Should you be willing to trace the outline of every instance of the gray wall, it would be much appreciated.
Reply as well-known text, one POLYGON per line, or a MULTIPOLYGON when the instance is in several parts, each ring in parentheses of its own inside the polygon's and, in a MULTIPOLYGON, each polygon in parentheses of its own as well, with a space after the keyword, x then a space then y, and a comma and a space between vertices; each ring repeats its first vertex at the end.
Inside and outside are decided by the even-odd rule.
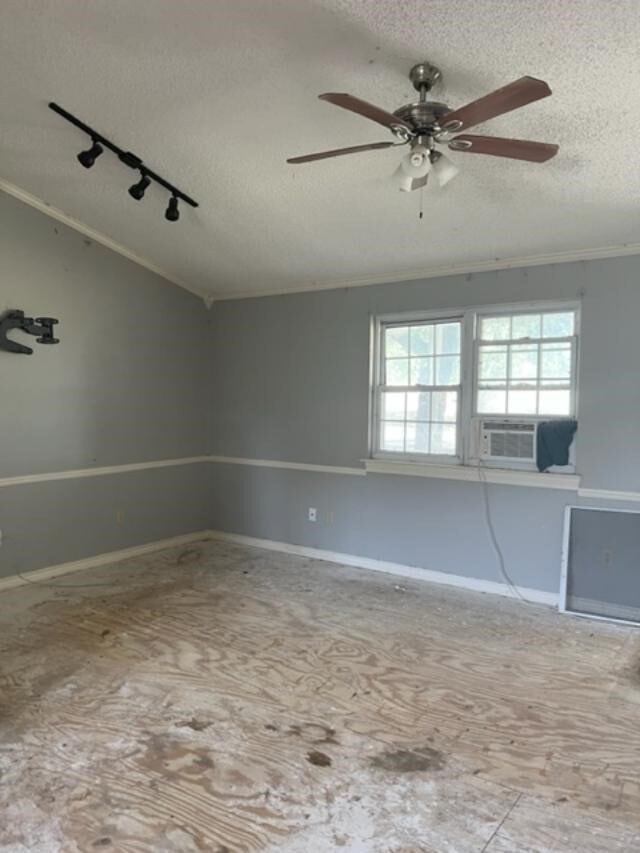
MULTIPOLYGON (((14 332, 13 337, 35 348, 31 357, 0 351, 0 477, 24 475, 199 455, 207 452, 206 411, 201 398, 205 380, 208 313, 199 299, 12 198, 0 192, 0 310, 22 309, 30 315, 51 315, 59 318, 59 346, 43 347, 32 338, 14 332)), ((4 539, 0 552, 0 576, 204 528, 202 487, 209 469, 188 467, 118 476, 0 488, 0 526, 4 539)), ((181 232, 174 225, 168 237, 179 241, 181 232)))
MULTIPOLYGON (((370 317, 375 314, 537 300, 580 299, 582 306, 577 463, 585 487, 640 492, 640 387, 632 371, 640 361, 640 257, 614 259, 520 269, 359 288, 217 303, 212 312, 210 364, 211 447, 213 454, 356 467, 367 453, 370 317)), ((482 488, 478 484, 380 475, 362 478, 281 470, 275 472, 240 466, 213 466, 213 524, 218 528, 465 575, 500 581, 496 557, 487 534, 482 488), (305 520, 308 506, 318 506, 321 518, 315 525, 305 520)), ((510 572, 521 585, 551 591, 559 589, 563 504, 577 502, 575 494, 542 489, 491 485, 488 493, 498 534, 510 572)))
MULTIPOLYGON (((209 313, 198 299, 7 196, 0 194, 0 307, 60 317, 60 346, 40 347, 29 357, 0 352, 0 477, 195 456, 205 454, 357 467, 367 452, 370 318, 375 314, 545 299, 582 299, 582 316, 577 463, 585 487, 640 492, 640 386, 632 371, 639 362, 640 258, 635 257, 220 303, 209 313)), ((198 464, 101 477, 0 487, 0 576, 211 527, 500 582, 497 559, 487 530, 483 487, 473 483, 382 475, 355 476, 221 464, 198 464), (318 507, 318 523, 307 522, 307 507, 318 507)), ((520 585, 551 591, 558 589, 563 508, 566 503, 589 503, 568 492, 492 485, 488 489, 490 507, 508 569, 520 585)))

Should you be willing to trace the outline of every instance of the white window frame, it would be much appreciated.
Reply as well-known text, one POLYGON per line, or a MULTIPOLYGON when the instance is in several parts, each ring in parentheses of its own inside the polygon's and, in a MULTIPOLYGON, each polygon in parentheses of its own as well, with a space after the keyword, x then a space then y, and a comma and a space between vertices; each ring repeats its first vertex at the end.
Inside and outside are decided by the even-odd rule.
MULTIPOLYGON (((539 422, 578 416, 579 396, 578 392, 581 322, 579 302, 562 300, 470 306, 465 308, 388 314, 372 317, 371 328, 369 451, 369 459, 387 460, 399 462, 478 467, 480 463, 475 452, 475 433, 479 419, 498 418, 503 421, 531 420, 539 422), (383 329, 389 325, 402 324, 406 325, 445 321, 461 322, 460 386, 447 386, 451 390, 459 388, 456 455, 416 454, 380 450, 381 397, 383 385, 384 356, 383 329), (477 374, 479 345, 477 334, 480 318, 489 316, 552 312, 575 311, 574 343, 572 349, 572 386, 571 391, 572 413, 565 416, 536 415, 478 414, 476 404, 478 380, 477 374)), ((533 464, 486 461, 482 466, 531 471, 538 471, 533 464)), ((570 464, 561 473, 570 473, 576 467, 570 464)))
MULTIPOLYGON (((462 419, 464 328, 463 312, 444 311, 415 314, 394 315, 376 318, 374 328, 373 381, 371 387, 370 451, 372 458, 418 462, 435 462, 445 464, 461 464, 464 457, 464 437, 461 429, 462 419), (454 456, 437 454, 415 454, 380 450, 381 398, 385 386, 383 382, 384 360, 383 328, 394 325, 423 325, 440 322, 461 322, 460 381, 458 385, 444 386, 429 386, 428 390, 458 391, 458 407, 456 425, 456 445, 458 453, 454 456)), ((408 390, 417 391, 424 390, 427 386, 411 386, 408 390)))
MULTIPOLYGON (((579 335, 579 312, 576 305, 563 305, 559 307, 533 308, 514 312, 513 309, 503 310, 502 305, 498 308, 489 310, 477 310, 474 314, 473 349, 473 416, 477 418, 508 420, 519 420, 524 419, 542 422, 557 418, 575 418, 577 411, 577 358, 579 335), (575 312, 574 335, 554 338, 538 338, 532 339, 540 344, 557 342, 570 343, 571 351, 570 412, 562 416, 543 415, 531 414, 513 415, 497 412, 479 412, 477 404, 478 388, 480 383, 478 374, 480 349, 483 344, 491 343, 508 346, 521 343, 527 339, 496 340, 495 342, 481 341, 478 332, 482 319, 503 315, 512 316, 515 312, 519 316, 529 314, 558 313, 571 311, 575 312)), ((538 375, 541 367, 538 362, 538 375)), ((510 362, 507 358, 507 370, 510 362)), ((507 373, 507 385, 509 380, 509 374, 507 373)), ((539 350, 538 360, 542 351, 539 350)))

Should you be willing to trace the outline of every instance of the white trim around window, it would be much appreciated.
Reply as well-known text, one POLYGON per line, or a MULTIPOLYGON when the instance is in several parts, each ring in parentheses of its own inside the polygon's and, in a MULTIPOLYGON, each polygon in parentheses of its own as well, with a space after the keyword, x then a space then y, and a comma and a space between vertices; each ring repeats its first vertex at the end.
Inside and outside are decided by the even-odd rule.
MULTIPOLYGON (((455 466, 476 468, 472 479, 478 479, 478 469, 500 468, 540 476, 533 463, 508 459, 479 461, 478 440, 480 419, 499 418, 504 421, 547 421, 556 418, 576 418, 578 405, 577 385, 580 325, 579 303, 574 301, 540 301, 385 315, 373 318, 371 329, 369 456, 373 463, 368 470, 381 472, 385 462, 412 466, 455 466), (536 375, 518 383, 534 389, 535 410, 528 413, 477 413, 477 395, 480 346, 487 344, 477 340, 480 323, 488 318, 502 317, 519 319, 520 326, 532 325, 531 334, 519 334, 509 318, 509 336, 495 341, 495 347, 511 365, 513 347, 535 350, 537 364, 536 375), (569 352, 570 366, 568 378, 554 380, 558 390, 569 389, 570 399, 561 400, 567 410, 556 414, 540 413, 540 389, 551 385, 541 371, 541 353, 556 342, 561 353, 569 352), (574 328, 550 336, 544 326, 553 314, 574 314, 574 328), (439 346, 436 341, 439 327, 450 334, 450 341, 439 346), (452 324, 459 324, 460 345, 455 353, 455 336, 452 324), (452 440, 453 416, 451 410, 455 394, 455 449, 452 440), (392 356, 384 348, 388 337, 394 347, 392 356), (451 446, 452 453, 432 453, 434 445, 441 451, 451 446), (458 356, 459 378, 451 367, 458 356), (541 329, 535 335, 536 316, 541 329), (415 329, 417 349, 412 344, 415 329), (441 427, 438 420, 446 421, 447 427, 441 427), (439 376, 438 364, 444 367, 439 376), (422 433, 418 440, 418 424, 422 433), (434 426, 438 431, 434 441, 434 426)), ((576 470, 572 464, 544 477, 569 476, 576 470)), ((505 398, 510 387, 508 374, 503 381, 505 398)))

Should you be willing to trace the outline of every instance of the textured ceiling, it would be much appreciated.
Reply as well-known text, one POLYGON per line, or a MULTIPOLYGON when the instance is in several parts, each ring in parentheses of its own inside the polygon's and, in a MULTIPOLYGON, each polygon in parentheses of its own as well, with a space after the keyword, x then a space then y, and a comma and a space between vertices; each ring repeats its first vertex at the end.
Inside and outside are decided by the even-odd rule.
POLYGON ((207 0, 1 0, 0 17, 0 177, 141 256, 193 291, 224 296, 326 285, 330 282, 398 278, 421 271, 640 243, 640 172, 637 155, 640 132, 640 18, 637 0, 207 0), (391 149, 295 167, 285 164, 286 156, 391 138, 382 127, 316 99, 324 91, 346 91, 391 110, 413 98, 406 74, 413 63, 426 58, 441 67, 445 83, 431 96, 457 107, 525 74, 546 79, 554 96, 483 125, 475 131, 559 143, 560 155, 543 165, 451 152, 462 171, 445 189, 427 188, 424 220, 417 220, 418 193, 400 194, 390 179, 401 153, 391 149), (197 211, 184 207, 179 224, 165 222, 166 195, 155 186, 140 203, 125 193, 135 175, 107 153, 87 172, 74 159, 86 138, 45 107, 53 99, 144 160, 201 202, 197 211))

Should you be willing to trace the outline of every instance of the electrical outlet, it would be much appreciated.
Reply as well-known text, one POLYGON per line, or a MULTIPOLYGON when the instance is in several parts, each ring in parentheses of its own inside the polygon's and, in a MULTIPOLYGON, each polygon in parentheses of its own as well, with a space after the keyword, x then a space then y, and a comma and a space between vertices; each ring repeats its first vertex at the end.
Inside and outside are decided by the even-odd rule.
POLYGON ((330 510, 325 513, 325 523, 329 526, 333 525, 335 521, 335 515, 334 511, 330 510))
POLYGON ((317 520, 317 508, 313 507, 309 507, 308 512, 308 520, 311 522, 316 522, 317 520))
POLYGON ((120 509, 116 511, 116 523, 120 525, 124 524, 125 516, 125 511, 121 509, 120 509))

